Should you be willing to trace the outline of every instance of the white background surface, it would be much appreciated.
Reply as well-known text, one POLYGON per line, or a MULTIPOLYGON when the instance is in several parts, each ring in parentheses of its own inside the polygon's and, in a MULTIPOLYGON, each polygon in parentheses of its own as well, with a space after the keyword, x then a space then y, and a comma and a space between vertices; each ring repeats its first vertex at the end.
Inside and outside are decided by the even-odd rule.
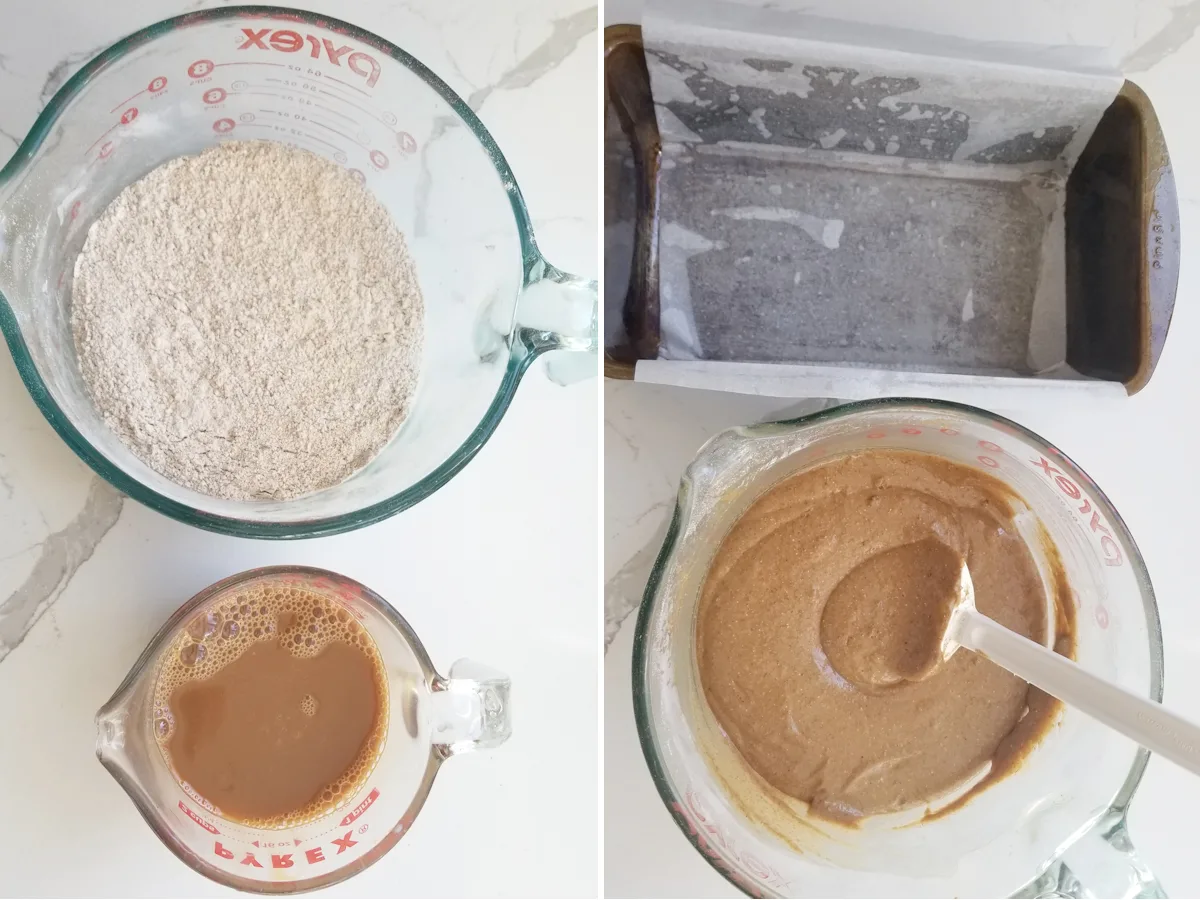
MULTIPOLYGON (((1148 388, 1117 409, 1047 408, 1024 412, 1005 411, 1062 449, 1092 476, 1120 511, 1143 553, 1157 593, 1165 645, 1165 703, 1200 722, 1200 614, 1196 576, 1200 534, 1200 482, 1195 465, 1200 442, 1200 309, 1196 302, 1200 282, 1200 120, 1195 113, 1195 86, 1200 78, 1200 42, 1194 36, 1200 17, 1200 3, 1175 4, 1168 37, 1158 46, 1179 48, 1147 71, 1129 74, 1149 94, 1162 124, 1178 182, 1184 250, 1175 316, 1162 360, 1148 388)), ((723 427, 800 413, 797 403, 625 383, 605 382, 605 538, 606 632, 616 632, 605 662, 605 892, 610 897, 681 897, 736 896, 735 890, 708 866, 675 825, 654 789, 636 740, 631 701, 632 605, 637 602, 664 533, 681 472, 703 442, 723 427)), ((1132 841, 1172 897, 1200 896, 1200 867, 1197 863, 1195 812, 1200 806, 1200 780, 1154 757, 1132 805, 1129 822, 1132 841)), ((638 2, 607 3, 605 22, 637 20, 638 2)), ((1079 13, 1082 4, 1063 4, 1079 13)))
MULTIPOLYGON (((561 388, 548 383, 540 364, 527 377, 494 437, 462 473, 433 497, 387 522, 345 536, 294 543, 265 543, 214 536, 173 522, 112 494, 59 441, 24 391, 6 350, 0 350, 0 843, 0 894, 50 896, 211 896, 219 888, 187 869, 156 839, 94 756, 93 713, 110 695, 172 609, 213 581, 249 567, 289 562, 328 567, 362 581, 390 600, 414 626, 440 670, 467 655, 513 677, 514 735, 504 747, 447 762, 410 834, 378 865, 328 893, 332 896, 594 896, 598 888, 597 727, 597 381, 561 388), (89 498, 120 517, 95 522, 82 513, 89 498)), ((346 19, 400 44, 466 96, 491 86, 478 112, 503 149, 525 194, 543 251, 559 266, 589 277, 597 276, 596 10, 585 0, 532 0, 520 3, 305 0, 305 6, 346 19)), ((64 77, 120 36, 184 9, 212 5, 139 0, 104 3, 0 1, 0 163, 6 160, 64 77)))

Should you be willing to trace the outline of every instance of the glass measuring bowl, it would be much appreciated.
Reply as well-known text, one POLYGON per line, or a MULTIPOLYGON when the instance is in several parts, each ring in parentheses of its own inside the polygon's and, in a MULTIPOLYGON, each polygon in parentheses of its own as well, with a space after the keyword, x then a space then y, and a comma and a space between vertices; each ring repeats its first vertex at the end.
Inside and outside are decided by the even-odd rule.
MULTIPOLYGON (((694 630, 697 601, 714 553, 735 520, 755 498, 777 481, 830 455, 879 448, 918 450, 987 471, 1023 497, 1033 515, 1017 517, 1033 534, 1039 520, 1059 551, 1075 608, 1076 660, 1083 666, 1157 701, 1162 695, 1161 635, 1152 587, 1140 553, 1113 506, 1086 474, 1037 435, 991 413, 956 404, 918 400, 879 400, 845 405, 796 420, 724 431, 706 444, 684 474, 673 520, 649 580, 636 626, 633 671, 635 712, 641 745, 658 791, 692 844, 726 879, 751 896, 1051 896, 1164 897, 1152 875, 1137 858, 1125 830, 1125 814, 1149 754, 1078 711, 1063 708, 1055 725, 1016 771, 940 818, 869 821, 855 830, 810 818, 766 792, 720 732, 697 683, 694 630)), ((1029 544, 1046 579, 1052 570, 1038 540, 1029 544)))
POLYGON ((293 9, 247 6, 208 10, 172 18, 132 34, 97 56, 56 93, 0 175, 0 325, 21 376, 42 413, 75 453, 112 485, 154 509, 199 527, 243 536, 285 538, 337 533, 377 521, 422 500, 458 472, 485 443, 503 415, 524 372, 538 355, 556 350, 559 378, 596 372, 596 283, 562 272, 542 259, 521 193, 503 155, 479 119, 449 87, 416 59, 382 38, 339 20, 293 9), (406 236, 425 300, 425 350, 414 407, 396 436, 370 464, 343 483, 296 500, 239 502, 212 498, 173 483, 146 466, 123 445, 95 411, 79 373, 69 324, 73 265, 90 225, 123 188, 172 157, 195 153, 225 140, 273 140, 302 147, 345 167, 374 193, 406 236))
POLYGON ((307 567, 278 566, 247 571, 210 586, 179 609, 155 636, 109 702, 97 713, 97 757, 129 795, 156 835, 189 867, 221 884, 245 891, 281 893, 311 890, 341 881, 373 864, 400 840, 419 813, 442 763, 455 754, 502 744, 510 735, 509 679, 465 659, 453 664, 448 680, 436 672, 419 638, 390 604, 365 586, 335 573, 307 567), (181 787, 172 773, 153 734, 153 694, 160 654, 198 614, 247 589, 263 582, 288 585, 319 594, 357 619, 376 644, 387 671, 390 708, 384 746, 370 777, 335 809, 307 825, 281 829, 254 829, 214 813, 181 787))

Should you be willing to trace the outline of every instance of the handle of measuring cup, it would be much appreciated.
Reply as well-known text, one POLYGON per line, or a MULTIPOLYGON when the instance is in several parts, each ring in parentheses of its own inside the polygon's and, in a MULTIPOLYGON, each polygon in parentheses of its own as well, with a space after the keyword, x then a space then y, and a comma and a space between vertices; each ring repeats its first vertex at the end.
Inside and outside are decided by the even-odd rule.
POLYGON ((597 354, 599 343, 598 282, 567 273, 540 259, 527 271, 526 283, 518 302, 517 315, 518 333, 521 340, 534 355, 549 353, 547 368, 550 379, 560 384, 569 384, 597 374, 597 354))
POLYGON ((436 677, 430 701, 432 713, 432 738, 434 746, 443 758, 464 752, 495 747, 505 742, 511 736, 510 697, 511 680, 497 671, 463 658, 452 665, 449 678, 436 677))
POLYGON ((1125 898, 1167 898, 1163 888, 1149 868, 1142 862, 1128 836, 1124 808, 1109 810, 1087 833, 1078 838, 1039 876, 1014 896, 1030 898, 1085 898, 1102 897, 1125 898))

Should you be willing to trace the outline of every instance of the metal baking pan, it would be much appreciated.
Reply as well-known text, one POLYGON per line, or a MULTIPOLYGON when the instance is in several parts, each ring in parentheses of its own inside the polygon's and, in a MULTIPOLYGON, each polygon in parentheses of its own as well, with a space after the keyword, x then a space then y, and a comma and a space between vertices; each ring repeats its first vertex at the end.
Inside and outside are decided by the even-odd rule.
MULTIPOLYGON (((962 222, 938 223, 975 253, 955 256, 1000 299, 977 317, 971 313, 971 290, 948 338, 921 323, 945 320, 943 305, 962 302, 940 292, 942 270, 905 241, 903 224, 879 216, 867 222, 859 198, 877 189, 860 167, 817 165, 787 150, 758 146, 732 163, 716 154, 684 156, 696 173, 687 198, 676 198, 675 210, 696 206, 695 216, 731 212, 720 208, 722 185, 744 197, 740 219, 722 224, 734 236, 711 253, 687 260, 701 338, 709 361, 833 366, 985 376, 1011 383, 1081 381, 1117 383, 1130 395, 1148 384, 1161 354, 1174 307, 1179 261, 1178 208, 1170 160, 1151 101, 1128 79, 1102 116, 1066 178, 1060 273, 1065 288, 1065 364, 1059 371, 1039 371, 1012 349, 1028 338, 1033 286, 1023 261, 1036 237, 1021 232, 1020 218, 997 221, 993 206, 1009 210, 1025 202, 1011 184, 954 182, 935 185, 919 176, 900 183, 907 202, 937 206, 940 189, 962 198, 962 222), (847 236, 854 234, 861 255, 809 282, 803 253, 823 253, 820 241, 787 237, 788 228, 762 229, 767 204, 786 182, 788 191, 847 210, 847 236), (910 292, 908 308, 882 307, 879 296, 901 284, 910 292), (986 229, 995 220, 1006 230, 1003 240, 986 229), (903 323, 917 321, 909 337, 903 323), (872 312, 855 315, 856 304, 872 312)), ((662 359, 663 230, 661 185, 664 168, 676 165, 660 134, 640 27, 620 24, 605 31, 606 377, 631 379, 638 361, 662 359)), ((787 129, 788 121, 764 119, 757 109, 760 125, 787 129)), ((809 113, 793 106, 797 134, 809 113)), ((815 229, 806 221, 794 222, 819 239, 820 220, 815 229)), ((1000 152, 1029 152, 1017 142, 1009 142, 1000 152)))

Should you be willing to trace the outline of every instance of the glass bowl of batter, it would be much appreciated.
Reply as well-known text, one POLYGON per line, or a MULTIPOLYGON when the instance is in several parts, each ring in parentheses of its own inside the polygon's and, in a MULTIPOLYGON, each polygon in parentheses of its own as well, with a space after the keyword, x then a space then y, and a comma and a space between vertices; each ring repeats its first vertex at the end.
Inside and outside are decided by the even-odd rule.
POLYGON ((1090 478, 1058 450, 1021 426, 982 410, 936 401, 895 399, 852 403, 800 419, 725 431, 706 443, 682 479, 674 517, 646 590, 635 633, 634 702, 640 741, 657 789, 683 831, 709 864, 751 896, 1163 896, 1157 883, 1134 852, 1125 828, 1126 811, 1149 755, 1085 715, 1007 682, 990 683, 992 663, 960 652, 947 662, 940 695, 930 682, 897 687, 892 695, 866 696, 831 672, 819 646, 818 618, 804 618, 823 590, 820 569, 857 566, 859 547, 912 545, 929 535, 963 550, 983 580, 990 614, 1133 691, 1162 700, 1162 653, 1157 609, 1145 565, 1120 516, 1090 478), (993 718, 966 719, 959 694, 972 692, 993 718), (794 677, 773 675, 768 663, 793 653, 794 677), (1014 584, 1026 595, 1022 610, 1001 596, 1014 584), (877 745, 898 742, 889 755, 877 745))
MULTIPOLYGON (((520 189, 499 147, 470 107, 420 61, 378 35, 324 15, 268 6, 236 6, 185 14, 144 28, 99 54, 56 93, 0 174, 0 325, 20 375, 45 417, 76 454, 113 486, 162 513, 209 530, 258 538, 297 538, 344 532, 385 518, 429 496, 465 466, 494 432, 531 362, 552 350, 557 381, 596 372, 596 283, 556 269, 540 254, 520 189), (227 141, 279 142, 314 153, 357 180, 384 207, 407 242, 424 302, 423 350, 407 416, 382 450, 342 482, 290 499, 226 499, 183 486, 134 453, 107 424, 92 401, 72 341, 71 312, 75 263, 90 228, 123 190, 169 160, 194 155, 227 141)), ((313 417, 338 416, 346 405, 313 417)))

